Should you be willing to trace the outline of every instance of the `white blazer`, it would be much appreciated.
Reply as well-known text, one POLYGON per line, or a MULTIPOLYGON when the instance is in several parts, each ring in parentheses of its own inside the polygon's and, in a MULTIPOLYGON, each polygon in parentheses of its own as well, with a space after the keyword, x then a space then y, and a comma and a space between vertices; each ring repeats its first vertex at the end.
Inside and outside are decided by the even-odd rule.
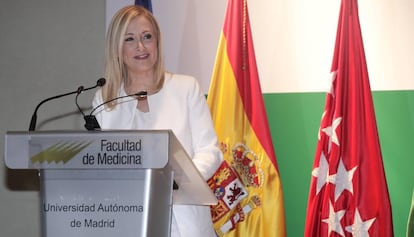
MULTIPOLYGON (((171 129, 177 137, 187 152, 202 175, 206 180, 212 176, 219 166, 223 159, 222 154, 218 147, 216 134, 213 126, 209 109, 204 96, 196 79, 190 76, 166 73, 164 85, 162 89, 157 93, 147 97, 149 105, 149 112, 143 113, 136 108, 137 104, 137 100, 129 97, 116 101, 119 103, 112 111, 106 110, 103 106, 94 112, 95 115, 102 129, 171 129)), ((214 237, 215 235, 212 225, 211 217, 209 207, 184 205, 173 205, 172 237, 214 237)), ((92 102, 94 108, 103 103, 102 95, 100 90, 98 90, 92 102)), ((119 96, 127 95, 122 85, 119 96)))

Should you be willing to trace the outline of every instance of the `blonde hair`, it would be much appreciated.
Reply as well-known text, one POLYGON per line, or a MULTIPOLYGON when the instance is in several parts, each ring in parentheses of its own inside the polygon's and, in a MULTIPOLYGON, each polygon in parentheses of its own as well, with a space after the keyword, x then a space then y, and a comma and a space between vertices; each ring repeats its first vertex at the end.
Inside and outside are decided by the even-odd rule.
MULTIPOLYGON (((154 77, 157 80, 155 89, 158 90, 162 88, 164 81, 165 73, 162 48, 161 33, 158 23, 154 16, 148 10, 141 6, 131 5, 132 6, 127 6, 119 10, 113 17, 110 23, 106 37, 105 56, 105 63, 104 76, 107 81, 102 90, 102 95, 103 101, 108 101, 119 96, 119 92, 123 80, 126 80, 127 76, 127 72, 123 62, 122 47, 123 47, 124 37, 127 27, 131 21, 133 19, 138 16, 143 16, 150 22, 155 32, 154 32, 157 42, 158 53, 154 71, 154 77)), ((112 109, 116 106, 116 102, 106 104, 107 108, 112 109)))

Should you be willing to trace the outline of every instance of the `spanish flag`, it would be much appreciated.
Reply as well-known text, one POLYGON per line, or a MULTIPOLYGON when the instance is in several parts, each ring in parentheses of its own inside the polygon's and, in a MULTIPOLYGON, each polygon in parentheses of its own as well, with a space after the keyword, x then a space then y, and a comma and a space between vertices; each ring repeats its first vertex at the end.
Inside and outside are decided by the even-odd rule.
POLYGON ((286 236, 284 206, 282 188, 265 109, 256 64, 246 0, 229 0, 222 33, 220 39, 210 87, 207 100, 210 108, 221 149, 224 155, 225 160, 213 177, 208 181, 210 186, 219 200, 218 205, 211 207, 212 217, 216 231, 219 236, 230 236, 247 237, 256 236, 277 237, 286 236))

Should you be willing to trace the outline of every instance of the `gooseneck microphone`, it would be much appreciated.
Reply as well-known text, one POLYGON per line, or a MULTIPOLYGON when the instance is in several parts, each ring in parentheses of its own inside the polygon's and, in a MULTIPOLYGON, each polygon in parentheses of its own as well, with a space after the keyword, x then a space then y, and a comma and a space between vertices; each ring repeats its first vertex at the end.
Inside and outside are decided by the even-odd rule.
POLYGON ((106 81, 105 78, 101 78, 97 81, 96 85, 93 86, 85 89, 83 86, 78 87, 78 89, 74 91, 62 94, 47 98, 42 101, 37 105, 31 118, 30 124, 29 127, 29 131, 34 131, 36 127, 37 116, 37 112, 41 105, 48 101, 55 99, 73 94, 78 94, 78 96, 81 92, 96 88, 97 87, 99 86, 100 87, 104 85, 106 81))
POLYGON ((100 126, 96 118, 93 114, 97 109, 109 103, 123 98, 135 96, 139 97, 144 98, 147 96, 147 91, 141 91, 136 93, 122 96, 116 97, 100 104, 94 108, 92 110, 89 115, 84 116, 85 122, 85 128, 88 130, 99 130, 100 128, 100 126))
POLYGON ((78 88, 75 99, 75 103, 79 111, 83 116, 85 115, 83 111, 80 107, 78 103, 78 97, 82 92, 83 91, 85 90, 83 86, 82 86, 78 87, 78 88))
MULTIPOLYGON (((78 96, 84 91, 88 91, 86 90, 92 89, 98 86, 102 87, 106 82, 105 78, 101 78, 97 80, 96 86, 95 86, 88 88, 84 89, 83 86, 80 86, 78 89, 78 91, 75 98, 75 103, 79 111, 82 115, 85 121, 86 121, 86 116, 82 109, 81 108, 78 103, 78 96)), ((88 130, 94 130, 88 126, 85 123, 85 128, 88 130)))
POLYGON ((106 83, 106 79, 104 78, 99 78, 96 83, 96 85, 82 90, 82 91, 80 92, 85 91, 99 87, 101 87, 105 85, 106 83))

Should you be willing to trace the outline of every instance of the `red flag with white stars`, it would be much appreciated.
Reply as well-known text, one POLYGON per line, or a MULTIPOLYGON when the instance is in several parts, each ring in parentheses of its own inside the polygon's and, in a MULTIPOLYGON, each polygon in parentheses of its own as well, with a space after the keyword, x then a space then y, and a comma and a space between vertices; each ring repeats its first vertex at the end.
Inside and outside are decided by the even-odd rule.
POLYGON ((327 236, 342 236, 346 237, 357 236, 364 237, 393 236, 393 230, 391 208, 376 123, 375 114, 362 39, 358 13, 358 5, 356 0, 342 0, 334 56, 331 71, 331 90, 327 93, 325 108, 321 121, 310 187, 304 237, 327 236))

